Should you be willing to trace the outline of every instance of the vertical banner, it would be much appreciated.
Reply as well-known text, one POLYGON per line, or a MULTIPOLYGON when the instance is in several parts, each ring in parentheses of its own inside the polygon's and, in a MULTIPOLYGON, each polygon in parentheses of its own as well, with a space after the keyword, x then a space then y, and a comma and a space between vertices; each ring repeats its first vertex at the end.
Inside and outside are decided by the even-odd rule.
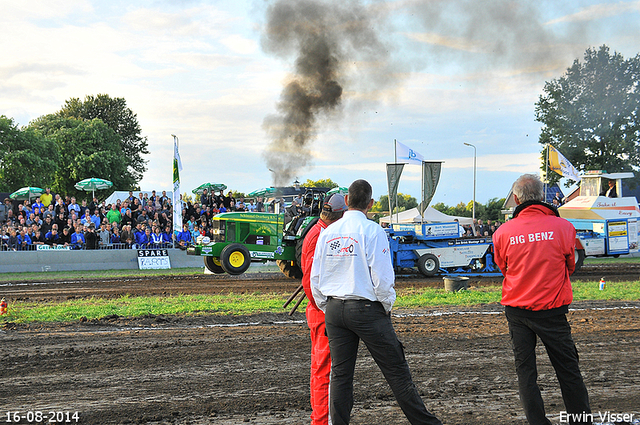
POLYGON ((393 212, 392 203, 392 199, 396 200, 399 181, 401 175, 405 164, 403 163, 388 163, 387 166, 388 190, 389 204, 390 216, 393 212))
POLYGON ((441 171, 441 162, 422 162, 422 178, 423 182, 422 195, 422 202, 417 206, 422 217, 424 212, 430 203, 435 193, 438 184, 441 171))
POLYGON ((177 233, 182 231, 182 203, 180 197, 180 183, 179 172, 182 171, 182 166, 178 148, 178 140, 177 136, 173 135, 174 139, 174 147, 173 170, 173 231, 174 241, 177 233))

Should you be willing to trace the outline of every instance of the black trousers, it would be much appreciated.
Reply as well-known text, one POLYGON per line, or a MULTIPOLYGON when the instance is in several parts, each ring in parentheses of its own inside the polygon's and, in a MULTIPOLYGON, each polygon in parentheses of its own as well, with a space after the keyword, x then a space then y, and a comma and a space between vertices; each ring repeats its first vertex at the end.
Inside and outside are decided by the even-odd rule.
POLYGON ((353 380, 358 348, 360 338, 365 343, 374 360, 380 368, 402 410, 412 425, 442 425, 441 421, 427 410, 412 380, 411 375, 404 353, 404 349, 397 337, 390 318, 381 303, 363 300, 339 300, 330 298, 326 307, 325 322, 331 355, 330 404, 330 417, 333 425, 349 424, 351 411, 353 406, 353 380))
POLYGON ((509 331, 512 342, 519 385, 519 392, 528 422, 532 425, 552 425, 546 417, 543 400, 537 382, 537 370, 535 349, 538 336, 544 345, 559 382, 566 412, 576 416, 569 416, 571 424, 592 424, 590 407, 588 395, 578 364, 579 359, 577 350, 571 336, 571 329, 565 314, 556 315, 542 318, 534 318, 524 317, 506 312, 506 316, 509 324, 509 331))

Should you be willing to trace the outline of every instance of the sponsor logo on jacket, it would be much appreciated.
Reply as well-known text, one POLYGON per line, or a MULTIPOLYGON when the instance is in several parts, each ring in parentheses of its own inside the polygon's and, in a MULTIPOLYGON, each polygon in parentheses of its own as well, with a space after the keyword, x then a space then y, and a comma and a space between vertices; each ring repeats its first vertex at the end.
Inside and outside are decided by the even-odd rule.
POLYGON ((359 242, 351 237, 345 236, 341 236, 328 240, 327 243, 329 247, 329 251, 326 256, 351 256, 355 255, 355 245, 359 242))
POLYGON ((551 240, 554 240, 554 231, 547 231, 545 232, 540 232, 518 235, 511 236, 509 239, 511 245, 515 245, 519 244, 539 242, 551 240))

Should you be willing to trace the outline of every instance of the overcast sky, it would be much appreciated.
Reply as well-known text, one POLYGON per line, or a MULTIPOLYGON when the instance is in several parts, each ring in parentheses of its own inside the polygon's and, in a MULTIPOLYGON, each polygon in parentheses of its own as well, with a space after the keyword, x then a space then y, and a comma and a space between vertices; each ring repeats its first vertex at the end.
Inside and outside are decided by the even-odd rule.
MULTIPOLYGON (((606 44, 627 58, 640 53, 640 1, 587 1, 427 0, 315 2, 291 1, 195 1, 2 0, 0 58, 0 112, 24 126, 39 116, 58 111, 67 99, 105 93, 113 97, 123 97, 136 115, 149 144, 148 169, 141 183, 142 190, 171 190, 173 133, 179 137, 182 162, 181 192, 189 191, 205 181, 224 183, 231 189, 247 193, 274 183, 264 155, 280 151, 268 126, 284 114, 278 106, 284 86, 295 79, 298 47, 306 36, 297 33, 283 40, 278 11, 294 9, 304 30, 306 18, 320 23, 337 60, 334 76, 342 91, 335 105, 314 115, 308 138, 291 159, 300 166, 288 168, 300 182, 328 178, 345 187, 359 177, 372 182, 375 199, 386 192, 385 163, 394 161, 394 138, 431 160, 444 161, 440 182, 433 202, 469 202, 473 196, 473 149, 462 143, 475 144, 477 151, 477 202, 505 197, 518 174, 539 171, 539 123, 535 122, 534 107, 546 81, 560 77, 575 59, 582 59, 585 49, 606 44)), ((406 166, 398 191, 420 198, 420 166, 406 166)))

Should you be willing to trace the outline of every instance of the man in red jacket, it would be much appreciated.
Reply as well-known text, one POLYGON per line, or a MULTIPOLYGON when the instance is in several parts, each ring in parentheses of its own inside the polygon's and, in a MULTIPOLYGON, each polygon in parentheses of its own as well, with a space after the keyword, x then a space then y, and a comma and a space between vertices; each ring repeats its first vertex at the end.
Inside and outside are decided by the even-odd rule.
POLYGON ((325 315, 317 306, 312 295, 310 284, 310 275, 316 243, 320 232, 329 225, 342 217, 347 208, 343 195, 334 193, 324 205, 318 221, 309 231, 304 239, 301 259, 303 275, 302 284, 306 295, 309 301, 306 310, 307 321, 311 332, 311 366, 310 391, 312 411, 311 420, 311 425, 329 425, 329 399, 328 395, 331 367, 330 353, 328 339, 325 332, 325 315))
POLYGON ((543 202, 543 184, 535 174, 525 174, 516 180, 512 190, 517 206, 511 220, 500 226, 493 236, 495 259, 504 276, 501 302, 504 306, 514 353, 521 401, 530 424, 543 425, 552 423, 546 418, 544 406, 537 380, 536 358, 535 349, 538 336, 544 344, 559 381, 566 410, 565 414, 570 424, 592 424, 593 418, 590 408, 588 394, 579 368, 577 351, 571 335, 571 328, 565 317, 573 297, 569 277, 575 269, 574 250, 576 233, 574 227, 567 221, 559 217, 557 210, 552 206, 543 202))

